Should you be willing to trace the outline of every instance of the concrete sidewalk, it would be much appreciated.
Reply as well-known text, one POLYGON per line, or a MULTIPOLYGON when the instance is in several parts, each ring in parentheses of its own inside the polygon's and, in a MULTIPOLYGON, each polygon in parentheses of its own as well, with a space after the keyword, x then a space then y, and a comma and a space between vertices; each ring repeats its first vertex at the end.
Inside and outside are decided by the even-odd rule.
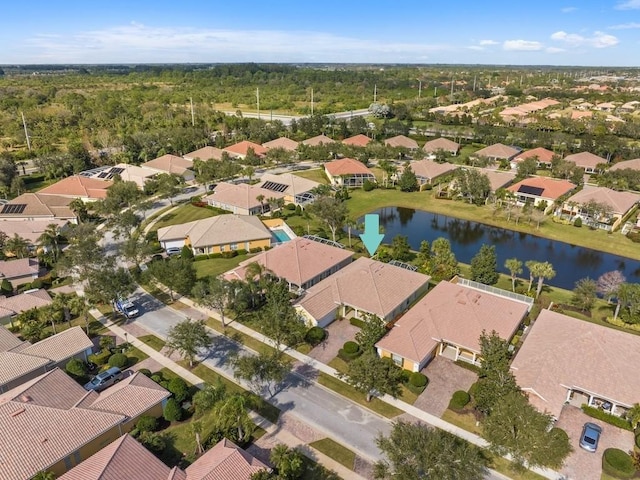
MULTIPOLYGON (((365 480, 364 478, 321 452, 304 443, 294 435, 269 421, 255 412, 251 412, 251 416, 255 423, 266 431, 266 435, 272 436, 280 443, 286 444, 290 447, 298 447, 306 456, 338 474, 343 479, 365 480)), ((117 336, 124 339, 154 360, 183 378, 183 379, 201 389, 205 387, 205 382, 193 373, 144 343, 135 336, 109 320, 98 309, 91 309, 90 314, 117 336)), ((216 370, 217 373, 235 383, 239 383, 236 379, 227 375, 221 370, 216 370)))

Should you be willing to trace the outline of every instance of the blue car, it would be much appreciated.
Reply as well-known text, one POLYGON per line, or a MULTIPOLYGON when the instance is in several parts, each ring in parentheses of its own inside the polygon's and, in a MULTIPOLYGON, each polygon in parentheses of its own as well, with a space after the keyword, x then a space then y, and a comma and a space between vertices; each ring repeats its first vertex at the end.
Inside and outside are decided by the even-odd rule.
POLYGON ((581 448, 590 452, 595 452, 597 448, 602 431, 602 427, 590 422, 584 424, 579 444, 581 448))

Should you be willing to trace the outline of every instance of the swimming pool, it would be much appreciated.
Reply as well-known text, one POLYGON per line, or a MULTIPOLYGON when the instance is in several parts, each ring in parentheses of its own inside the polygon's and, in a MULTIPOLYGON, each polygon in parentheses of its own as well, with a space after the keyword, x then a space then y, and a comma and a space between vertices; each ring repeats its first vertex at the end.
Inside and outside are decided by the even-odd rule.
POLYGON ((273 240, 271 240, 275 243, 280 243, 287 242, 291 240, 291 238, 285 230, 281 229, 272 229, 271 231, 273 240))

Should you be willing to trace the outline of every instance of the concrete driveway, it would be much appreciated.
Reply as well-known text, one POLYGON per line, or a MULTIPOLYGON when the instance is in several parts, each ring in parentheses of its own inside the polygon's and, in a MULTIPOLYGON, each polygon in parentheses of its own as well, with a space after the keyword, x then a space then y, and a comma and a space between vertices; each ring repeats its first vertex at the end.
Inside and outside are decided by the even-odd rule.
POLYGON ((338 352, 343 346, 346 341, 353 341, 356 333, 361 329, 349 323, 347 319, 333 321, 326 329, 328 335, 323 342, 311 350, 308 355, 318 361, 327 364, 337 356, 338 352))
POLYGON ((571 480, 600 480, 602 472, 602 454, 606 448, 618 448, 626 452, 633 448, 634 437, 632 432, 621 429, 587 416, 577 407, 565 405, 556 426, 567 432, 574 451, 567 459, 561 472, 571 480), (585 422, 592 422, 602 427, 603 431, 598 447, 597 452, 593 453, 585 451, 579 447, 579 439, 585 422))

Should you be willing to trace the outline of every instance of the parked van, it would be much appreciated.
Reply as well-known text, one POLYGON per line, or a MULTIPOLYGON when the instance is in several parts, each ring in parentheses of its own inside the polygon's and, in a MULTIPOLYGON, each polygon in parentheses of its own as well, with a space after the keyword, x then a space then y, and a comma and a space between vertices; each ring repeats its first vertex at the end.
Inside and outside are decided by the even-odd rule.
POLYGON ((105 371, 100 373, 94 377, 91 381, 84 385, 84 388, 89 391, 96 391, 98 392, 107 388, 118 382, 123 379, 123 374, 121 370, 116 367, 112 367, 105 371))

